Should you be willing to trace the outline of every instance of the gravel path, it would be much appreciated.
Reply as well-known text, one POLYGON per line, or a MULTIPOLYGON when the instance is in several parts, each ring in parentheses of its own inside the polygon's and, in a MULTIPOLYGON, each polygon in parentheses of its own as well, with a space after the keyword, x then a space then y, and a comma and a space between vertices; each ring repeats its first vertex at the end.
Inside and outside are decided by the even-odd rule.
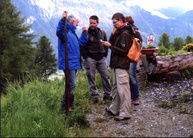
POLYGON ((103 104, 103 103, 92 105, 91 109, 92 109, 91 113, 86 116, 90 122, 92 131, 92 137, 186 137, 193 136, 193 93, 191 93, 191 89, 193 78, 187 80, 181 81, 174 83, 167 83, 167 82, 147 84, 146 89, 144 90, 140 89, 140 100, 141 104, 137 106, 132 105, 132 110, 131 112, 132 116, 130 120, 118 122, 114 121, 114 117, 108 116, 104 109, 106 105, 107 107, 110 103, 103 104), (162 108, 164 106, 169 107, 171 104, 172 108, 162 108), (172 106, 174 102, 177 105, 172 106))

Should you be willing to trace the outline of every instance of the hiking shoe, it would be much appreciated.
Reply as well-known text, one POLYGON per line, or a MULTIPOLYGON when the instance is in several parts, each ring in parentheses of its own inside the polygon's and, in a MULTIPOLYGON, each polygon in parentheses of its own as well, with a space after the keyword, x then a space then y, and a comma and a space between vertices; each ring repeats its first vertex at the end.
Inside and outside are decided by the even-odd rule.
POLYGON ((115 117, 114 120, 117 121, 122 121, 129 120, 131 118, 129 117, 125 117, 117 116, 119 117, 115 117))
POLYGON ((94 98, 93 101, 95 104, 99 102, 99 99, 98 98, 94 98))
POLYGON ((103 99, 104 102, 108 100, 111 101, 112 101, 112 97, 110 96, 104 96, 103 99))
POLYGON ((138 99, 137 99, 133 101, 134 106, 135 105, 139 105, 140 103, 138 99))
POLYGON ((71 108, 72 109, 74 109, 78 107, 76 105, 72 105, 71 108))
POLYGON ((108 114, 108 115, 112 116, 116 116, 116 114, 112 113, 110 109, 108 108, 110 107, 106 107, 105 110, 108 114))

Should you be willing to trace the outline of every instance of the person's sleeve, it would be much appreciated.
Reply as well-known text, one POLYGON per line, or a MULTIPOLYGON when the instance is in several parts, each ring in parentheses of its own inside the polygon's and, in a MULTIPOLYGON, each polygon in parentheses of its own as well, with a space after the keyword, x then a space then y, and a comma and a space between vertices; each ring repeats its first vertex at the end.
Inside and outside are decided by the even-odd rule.
MULTIPOLYGON (((105 46, 104 46, 104 48, 106 52, 105 51, 105 56, 106 58, 108 54, 108 50, 109 48, 105 46)), ((104 35, 104 41, 107 41, 107 37, 105 31, 103 31, 104 35)))
POLYGON ((84 34, 85 33, 82 33, 79 39, 79 42, 80 46, 84 46, 87 42, 89 38, 89 36, 84 34))
POLYGON ((113 46, 113 45, 110 47, 113 52, 121 56, 126 56, 127 55, 129 50, 131 46, 133 41, 132 37, 133 36, 127 33, 125 33, 121 35, 119 39, 122 39, 120 41, 122 42, 117 45, 119 46, 113 46))
POLYGON ((85 60, 87 57, 87 53, 85 47, 86 46, 80 46, 80 51, 81 55, 85 60))
POLYGON ((57 37, 61 40, 65 40, 65 36, 64 38, 65 34, 65 21, 61 19, 58 24, 56 31, 56 33, 57 37))

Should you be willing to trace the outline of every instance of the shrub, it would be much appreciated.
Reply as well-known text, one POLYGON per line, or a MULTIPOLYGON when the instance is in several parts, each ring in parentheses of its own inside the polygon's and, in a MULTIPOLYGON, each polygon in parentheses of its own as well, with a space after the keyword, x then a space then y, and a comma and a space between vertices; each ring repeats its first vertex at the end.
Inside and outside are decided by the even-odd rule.
POLYGON ((190 44, 186 44, 186 46, 183 46, 182 50, 188 51, 189 52, 193 52, 193 43, 188 43, 190 44))
POLYGON ((167 54, 168 55, 180 54, 182 52, 174 50, 174 47, 170 47, 167 54))
POLYGON ((69 127, 77 126, 78 125, 80 127, 85 128, 90 126, 89 123, 89 122, 86 118, 86 114, 84 112, 81 108, 78 107, 73 110, 71 112, 69 116, 67 116, 66 121, 66 125, 69 127))
POLYGON ((158 55, 161 56, 168 55, 166 54, 170 51, 168 49, 163 46, 160 46, 158 51, 158 55))
POLYGON ((150 45, 146 48, 149 49, 156 48, 154 47, 156 46, 150 45))
POLYGON ((172 55, 184 53, 186 52, 182 50, 178 51, 175 51, 173 47, 171 47, 168 49, 163 46, 160 46, 159 50, 158 51, 158 56, 172 55))

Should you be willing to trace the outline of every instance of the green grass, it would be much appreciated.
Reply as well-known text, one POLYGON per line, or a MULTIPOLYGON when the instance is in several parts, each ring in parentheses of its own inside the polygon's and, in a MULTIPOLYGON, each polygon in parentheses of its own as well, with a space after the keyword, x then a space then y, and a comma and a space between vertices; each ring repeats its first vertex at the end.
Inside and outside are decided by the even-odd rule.
MULTIPOLYGON (((89 88, 86 74, 85 70, 81 70, 77 72, 77 82, 76 87, 74 92, 75 98, 74 104, 78 107, 67 116, 60 110, 61 106, 61 102, 63 94, 65 88, 65 84, 64 80, 55 79, 54 81, 43 82, 36 79, 23 85, 21 82, 17 82, 10 84, 7 88, 6 95, 1 95, 1 137, 88 137, 92 135, 89 123, 86 117, 86 113, 90 113, 92 106, 92 100, 89 99, 91 94, 89 88)), ((100 93, 103 93, 100 74, 96 72, 96 84, 98 88, 100 93)), ((113 77, 111 72, 111 84, 113 77)))
POLYGON ((176 103, 175 102, 167 101, 162 101, 164 102, 160 102, 158 106, 162 108, 171 108, 176 107, 176 103))
POLYGON ((82 72, 78 72, 77 81, 77 85, 74 93, 75 95, 75 104, 79 107, 70 113, 68 117, 60 110, 61 106, 61 101, 63 93, 65 88, 64 81, 57 80, 49 82, 44 82, 35 80, 22 86, 18 83, 14 83, 9 85, 7 89, 7 95, 1 95, 1 137, 72 137, 79 136, 77 137, 86 136, 90 136, 89 123, 86 119, 86 112, 90 111, 89 107, 90 101, 89 102, 90 92, 88 86, 88 82, 86 76, 82 72))
POLYGON ((173 108, 177 106, 178 104, 180 111, 180 113, 187 113, 186 108, 182 108, 182 106, 180 106, 184 103, 187 103, 193 99, 189 98, 192 96, 190 95, 183 94, 180 98, 181 99, 175 100, 171 100, 163 101, 159 102, 158 106, 162 108, 173 108))
POLYGON ((184 79, 193 77, 193 64, 190 65, 186 68, 182 70, 180 70, 180 72, 182 76, 184 79))

